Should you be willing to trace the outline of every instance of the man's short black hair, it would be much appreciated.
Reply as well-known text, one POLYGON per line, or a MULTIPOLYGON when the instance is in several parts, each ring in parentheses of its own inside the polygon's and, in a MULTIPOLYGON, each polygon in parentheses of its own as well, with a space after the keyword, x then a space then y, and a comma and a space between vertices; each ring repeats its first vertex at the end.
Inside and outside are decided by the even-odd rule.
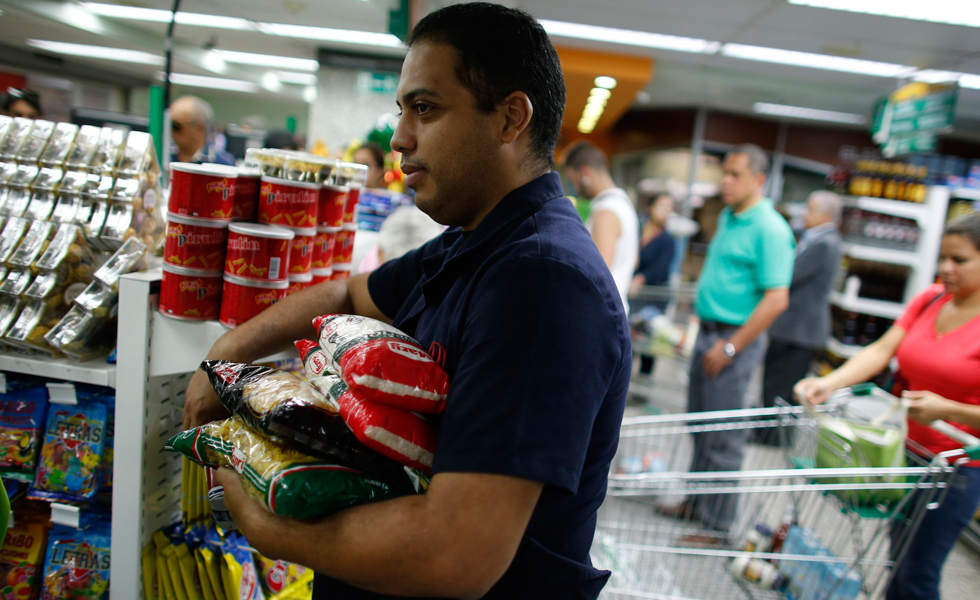
POLYGON ((459 55, 455 74, 463 86, 475 97, 478 109, 490 113, 512 92, 521 91, 527 94, 533 106, 533 115, 529 126, 532 152, 550 168, 554 166, 554 152, 562 121, 566 92, 560 62, 556 51, 543 27, 530 15, 523 11, 483 2, 450 5, 430 14, 417 24, 406 42, 408 47, 423 41, 440 42, 453 46, 459 55))
POLYGON ((581 141, 572 146, 565 154, 564 168, 570 168, 578 170, 583 166, 587 166, 594 170, 605 171, 609 170, 607 158, 604 152, 594 145, 586 141, 581 141))

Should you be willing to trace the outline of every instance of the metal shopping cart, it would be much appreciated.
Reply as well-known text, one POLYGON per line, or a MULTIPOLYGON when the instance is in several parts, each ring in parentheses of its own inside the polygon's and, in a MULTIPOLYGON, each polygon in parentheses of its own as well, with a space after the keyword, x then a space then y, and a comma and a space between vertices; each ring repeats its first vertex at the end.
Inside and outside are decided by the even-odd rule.
MULTIPOLYGON (((613 571, 602 598, 630 598, 720 600, 747 598, 792 598, 796 600, 837 600, 882 597, 890 576, 890 568, 902 560, 906 548, 927 509, 937 507, 959 464, 968 460, 964 451, 953 452, 927 459, 920 451, 907 453, 905 467, 816 468, 806 461, 824 441, 814 418, 800 407, 780 406, 774 408, 638 417, 624 420, 619 451, 610 476, 607 498, 600 510, 592 556, 595 566, 613 571), (747 435, 757 428, 777 428, 784 447, 748 445, 740 472, 688 472, 694 436, 737 431, 747 435), (688 534, 712 535, 696 523, 663 516, 655 509, 698 496, 706 500, 737 498, 736 520, 729 531, 714 533, 716 543, 691 543, 684 540, 688 534), (790 579, 782 591, 768 590, 731 574, 732 561, 740 556, 772 560, 790 579), (775 530, 789 506, 795 511, 795 526, 780 553, 745 551, 741 542, 756 525, 763 522, 775 530)), ((843 465, 854 458, 850 448, 832 445, 843 465)), ((819 407, 819 411, 834 414, 843 410, 841 404, 819 407)))
POLYGON ((679 283, 669 285, 642 287, 637 294, 630 298, 630 325, 634 356, 648 355, 656 358, 656 386, 651 377, 635 377, 631 382, 631 393, 656 404, 669 405, 678 404, 686 394, 691 354, 698 331, 698 322, 695 305, 697 291, 696 283, 679 283))

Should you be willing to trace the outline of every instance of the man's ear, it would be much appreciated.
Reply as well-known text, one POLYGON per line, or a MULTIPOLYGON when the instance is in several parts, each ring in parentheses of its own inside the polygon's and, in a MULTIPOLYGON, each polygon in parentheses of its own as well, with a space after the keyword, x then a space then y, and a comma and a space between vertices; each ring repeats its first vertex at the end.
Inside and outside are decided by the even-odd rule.
POLYGON ((501 134, 501 142, 510 143, 514 142, 521 133, 527 129, 533 115, 533 105, 525 92, 515 91, 508 95, 499 106, 504 119, 504 124, 501 134))

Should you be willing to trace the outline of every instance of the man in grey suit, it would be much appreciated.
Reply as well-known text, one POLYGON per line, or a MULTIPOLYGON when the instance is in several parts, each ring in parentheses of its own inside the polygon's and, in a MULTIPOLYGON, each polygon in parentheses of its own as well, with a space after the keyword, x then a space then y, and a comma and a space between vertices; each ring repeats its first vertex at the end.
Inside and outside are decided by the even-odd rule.
MULTIPOLYGON (((772 407, 777 396, 794 403, 792 390, 795 383, 806 376, 816 352, 824 346, 831 331, 829 297, 841 260, 841 240, 838 230, 842 209, 841 199, 838 195, 827 191, 816 191, 809 195, 804 221, 806 228, 796 248, 796 255, 788 309, 779 316, 769 329, 769 345, 765 359, 763 402, 766 407, 772 407)), ((774 445, 778 443, 776 429, 758 429, 757 441, 774 445)))

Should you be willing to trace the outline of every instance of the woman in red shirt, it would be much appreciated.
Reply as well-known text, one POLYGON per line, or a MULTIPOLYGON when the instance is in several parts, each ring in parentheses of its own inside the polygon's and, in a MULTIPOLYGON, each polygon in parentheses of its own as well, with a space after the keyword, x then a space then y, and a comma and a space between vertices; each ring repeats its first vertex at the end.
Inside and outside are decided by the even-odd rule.
MULTIPOLYGON (((834 390, 866 381, 883 371, 893 357, 897 357, 900 371, 908 385, 903 397, 911 400, 909 411, 909 438, 934 453, 958 448, 962 445, 927 426, 938 418, 980 438, 980 214, 970 214, 949 224, 943 236, 939 270, 942 285, 931 286, 911 301, 902 316, 886 334, 825 377, 803 379, 795 388, 796 395, 814 404, 822 404, 834 390)), ((980 463, 975 462, 959 470, 963 482, 952 486, 941 507, 927 513, 889 587, 886 600, 939 599, 939 583, 942 566, 949 552, 980 504, 980 463)))

